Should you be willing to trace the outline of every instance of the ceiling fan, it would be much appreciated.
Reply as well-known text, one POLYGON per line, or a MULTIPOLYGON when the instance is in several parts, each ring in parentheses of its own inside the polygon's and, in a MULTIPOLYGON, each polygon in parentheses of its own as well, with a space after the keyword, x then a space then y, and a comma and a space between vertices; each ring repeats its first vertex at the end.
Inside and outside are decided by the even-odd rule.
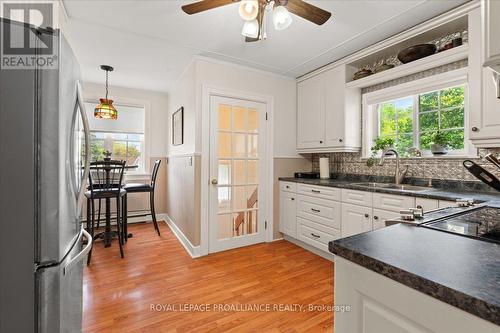
POLYGON ((203 0, 197 2, 182 6, 182 10, 189 15, 194 14, 238 2, 240 3, 239 12, 240 17, 245 21, 243 26, 242 33, 245 38, 246 42, 253 42, 267 38, 266 12, 272 9, 273 15, 272 21, 276 30, 283 30, 290 26, 292 22, 292 17, 290 12, 318 25, 322 25, 331 17, 331 13, 308 3, 302 0, 203 0))

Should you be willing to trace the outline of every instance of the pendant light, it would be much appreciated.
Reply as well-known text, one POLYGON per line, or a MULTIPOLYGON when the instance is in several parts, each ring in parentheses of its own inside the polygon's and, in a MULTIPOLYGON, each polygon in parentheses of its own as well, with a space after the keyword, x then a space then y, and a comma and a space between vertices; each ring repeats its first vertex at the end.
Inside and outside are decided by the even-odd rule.
POLYGON ((255 20, 245 22, 242 31, 242 35, 246 37, 253 38, 257 38, 259 34, 259 23, 257 19, 253 19, 255 20))
POLYGON ((108 99, 108 78, 109 72, 114 70, 113 67, 106 65, 101 65, 100 68, 106 72, 106 93, 105 98, 100 98, 100 104, 95 108, 94 113, 95 118, 106 119, 116 120, 118 117, 118 113, 113 104, 113 100, 108 99))

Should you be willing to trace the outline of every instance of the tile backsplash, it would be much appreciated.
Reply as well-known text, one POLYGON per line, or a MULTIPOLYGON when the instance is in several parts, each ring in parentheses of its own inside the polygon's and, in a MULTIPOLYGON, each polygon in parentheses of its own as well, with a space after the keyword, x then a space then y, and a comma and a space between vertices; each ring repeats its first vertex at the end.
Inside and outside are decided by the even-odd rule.
MULTIPOLYGON (((473 176, 462 165, 463 160, 454 158, 414 158, 410 159, 400 159, 401 166, 409 165, 408 177, 428 178, 454 180, 478 180, 473 176)), ((394 175, 395 167, 395 158, 387 158, 383 166, 379 166, 377 163, 371 167, 367 166, 366 159, 361 159, 361 153, 330 153, 328 154, 311 154, 308 156, 312 162, 312 171, 319 172, 319 157, 329 157, 330 169, 330 173, 342 173, 372 175, 383 176, 390 176, 394 175)), ((477 163, 485 167, 487 170, 500 177, 500 171, 490 163, 479 159, 471 159, 477 163)))

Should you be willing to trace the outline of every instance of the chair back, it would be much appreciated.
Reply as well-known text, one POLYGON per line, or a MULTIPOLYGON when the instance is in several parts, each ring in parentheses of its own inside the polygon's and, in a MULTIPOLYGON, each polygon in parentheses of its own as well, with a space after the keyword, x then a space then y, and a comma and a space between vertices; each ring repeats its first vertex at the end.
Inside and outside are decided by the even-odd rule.
POLYGON ((109 192, 120 192, 122 185, 125 163, 125 161, 109 160, 111 161, 98 161, 90 163, 89 184, 89 188, 92 193, 98 190, 100 192, 106 191, 109 192))
POLYGON ((159 169, 161 162, 161 160, 156 160, 154 163, 154 164, 151 177, 151 186, 154 190, 156 183, 156 181, 159 169))

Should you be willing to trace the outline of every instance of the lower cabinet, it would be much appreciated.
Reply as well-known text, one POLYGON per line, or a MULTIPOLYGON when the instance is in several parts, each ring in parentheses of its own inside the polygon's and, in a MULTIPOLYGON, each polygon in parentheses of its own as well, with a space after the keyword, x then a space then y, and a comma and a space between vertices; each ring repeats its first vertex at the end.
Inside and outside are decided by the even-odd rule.
POLYGON ((297 225, 296 202, 296 194, 282 190, 280 194, 280 232, 293 237, 297 237, 297 225))
POLYGON ((374 230, 382 228, 386 226, 385 221, 395 219, 400 217, 400 213, 398 212, 383 210, 377 209, 373 209, 373 228, 374 230))
POLYGON ((300 217, 297 217, 298 235, 298 239, 303 242, 310 245, 322 250, 328 253, 328 243, 333 240, 341 238, 341 233, 337 229, 329 228, 321 224, 316 223, 300 217))
POLYGON ((342 237, 346 237, 365 232, 372 230, 372 208, 350 204, 342 203, 342 226, 341 230, 342 237))

